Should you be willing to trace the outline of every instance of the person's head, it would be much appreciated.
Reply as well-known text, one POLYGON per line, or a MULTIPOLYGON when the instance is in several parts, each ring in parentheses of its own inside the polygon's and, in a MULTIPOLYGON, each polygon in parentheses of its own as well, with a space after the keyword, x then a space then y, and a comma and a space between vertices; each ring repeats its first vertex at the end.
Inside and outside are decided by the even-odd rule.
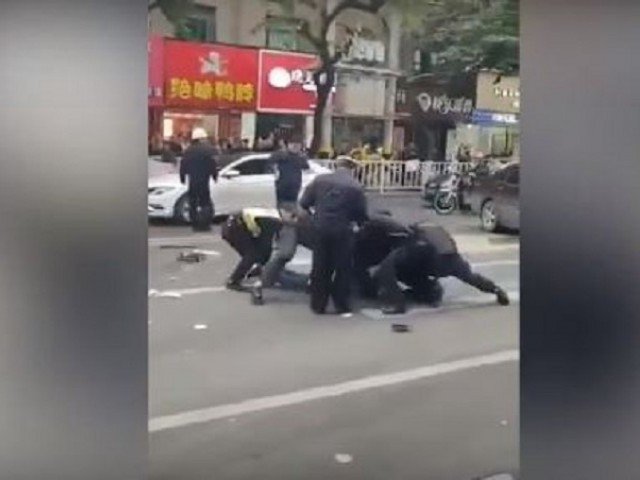
POLYGON ((201 127, 197 127, 192 131, 191 138, 192 142, 200 142, 205 140, 209 137, 205 129, 201 127))
POLYGON ((249 147, 249 140, 245 138, 243 139, 242 140, 242 147, 248 149, 249 147))
POLYGON ((335 161, 336 168, 340 169, 344 169, 351 170, 355 168, 355 162, 351 159, 348 157, 337 157, 335 161))

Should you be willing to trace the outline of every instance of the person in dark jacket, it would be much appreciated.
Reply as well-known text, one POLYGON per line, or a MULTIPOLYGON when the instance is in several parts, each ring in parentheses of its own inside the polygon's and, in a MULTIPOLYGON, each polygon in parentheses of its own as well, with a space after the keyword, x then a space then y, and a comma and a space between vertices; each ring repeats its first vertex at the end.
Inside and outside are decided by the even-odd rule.
POLYGON ((189 211, 193 230, 210 230, 213 213, 213 207, 210 194, 209 181, 210 177, 217 181, 218 172, 215 158, 216 150, 206 140, 208 136, 205 130, 201 128, 195 128, 192 134, 192 143, 186 150, 180 165, 180 181, 184 185, 188 176, 189 182, 188 196, 189 200, 189 211))
POLYGON ((354 179, 350 170, 352 163, 347 160, 338 160, 336 172, 319 176, 304 190, 299 206, 308 211, 312 211, 312 219, 316 234, 312 260, 311 283, 311 309, 318 314, 324 314, 330 296, 338 313, 348 315, 352 311, 349 303, 354 239, 354 225, 362 223, 367 220, 367 204, 363 187, 354 179))
POLYGON ((382 309, 385 314, 397 314, 406 312, 405 295, 397 282, 401 282, 409 287, 409 291, 415 299, 436 306, 441 302, 443 290, 437 279, 452 276, 484 292, 496 295, 499 305, 509 305, 509 300, 506 292, 489 279, 473 271, 470 265, 459 253, 455 241, 447 231, 439 225, 419 225, 410 226, 412 234, 410 239, 401 246, 391 251, 381 263, 376 275, 381 296, 387 305, 382 309))
POLYGON ((298 242, 296 224, 296 218, 298 214, 297 202, 302 184, 302 173, 305 161, 297 148, 291 147, 286 140, 282 140, 277 143, 280 147, 269 157, 276 170, 275 190, 277 207, 282 219, 282 226, 277 235, 276 250, 265 266, 260 279, 252 288, 253 303, 258 304, 263 304, 263 288, 269 288, 273 286, 286 265, 295 255, 298 242))
POLYGON ((378 266, 386 257, 392 251, 407 243, 412 236, 409 227, 393 218, 389 212, 379 211, 372 214, 356 234, 354 252, 354 279, 360 291, 361 296, 365 298, 376 298, 378 291, 376 283, 370 273, 371 269, 378 266))

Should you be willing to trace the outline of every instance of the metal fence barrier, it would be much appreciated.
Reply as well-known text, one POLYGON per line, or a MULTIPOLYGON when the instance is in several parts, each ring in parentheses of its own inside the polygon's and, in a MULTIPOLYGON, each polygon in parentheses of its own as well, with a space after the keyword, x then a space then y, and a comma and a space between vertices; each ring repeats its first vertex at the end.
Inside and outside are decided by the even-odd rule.
MULTIPOLYGON (((368 190, 376 190, 382 193, 386 191, 421 190, 426 182, 436 176, 451 173, 464 173, 471 168, 471 164, 464 162, 439 162, 411 160, 403 161, 383 160, 379 161, 354 161, 353 176, 368 190)), ((336 168, 336 160, 314 160, 320 164, 332 170, 336 168)))

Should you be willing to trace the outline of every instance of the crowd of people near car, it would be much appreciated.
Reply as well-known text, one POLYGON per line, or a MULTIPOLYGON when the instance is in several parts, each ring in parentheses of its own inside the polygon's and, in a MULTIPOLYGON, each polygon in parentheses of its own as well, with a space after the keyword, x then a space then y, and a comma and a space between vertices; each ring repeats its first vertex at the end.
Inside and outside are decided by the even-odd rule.
MULTIPOLYGON (((270 160, 276 170, 274 187, 276 200, 275 208, 256 208, 250 205, 230 215, 221 228, 221 237, 240 255, 240 259, 228 278, 226 286, 229 290, 250 292, 254 305, 264 304, 264 289, 273 288, 285 272, 287 263, 294 257, 299 244, 312 250, 311 271, 307 283, 312 311, 319 315, 326 314, 331 299, 337 315, 352 316, 352 285, 356 284, 362 296, 381 300, 384 313, 397 314, 405 312, 408 298, 434 306, 439 306, 444 291, 439 278, 454 277, 486 293, 495 295, 499 305, 509 305, 508 295, 491 280, 475 272, 458 251, 454 240, 442 226, 430 224, 403 225, 386 212, 369 212, 364 188, 352 177, 353 162, 343 157, 337 159, 335 171, 318 176, 302 190, 302 174, 304 158, 300 143, 274 138, 270 160)), ((193 230, 206 231, 211 229, 212 214, 209 188, 210 180, 217 181, 216 157, 220 149, 210 143, 206 132, 201 128, 193 130, 191 142, 184 152, 180 168, 180 181, 188 184, 190 214, 193 230)))

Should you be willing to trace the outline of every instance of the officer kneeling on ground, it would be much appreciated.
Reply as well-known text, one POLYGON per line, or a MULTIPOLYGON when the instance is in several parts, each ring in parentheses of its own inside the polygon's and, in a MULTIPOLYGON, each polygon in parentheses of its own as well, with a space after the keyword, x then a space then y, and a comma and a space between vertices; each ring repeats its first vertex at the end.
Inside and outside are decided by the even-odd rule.
POLYGON ((381 296, 386 305, 382 311, 387 314, 398 314, 406 312, 406 302, 405 295, 399 285, 399 281, 409 287, 409 293, 417 300, 435 306, 439 305, 444 291, 437 279, 451 276, 484 292, 495 294, 499 305, 509 305, 509 300, 506 292, 489 279, 472 271, 471 266, 459 253, 454 240, 445 229, 437 225, 411 225, 411 238, 402 246, 393 250, 381 263, 375 275, 381 296))
MULTIPOLYGON (((245 290, 241 282, 247 277, 261 274, 262 269, 271 257, 273 248, 273 240, 282 227, 284 222, 278 209, 246 208, 230 215, 223 225, 221 231, 221 236, 241 257, 226 283, 227 288, 233 290, 245 290)), ((299 215, 296 222, 298 243, 308 248, 312 248, 313 239, 310 230, 310 219, 304 215, 299 215)))

